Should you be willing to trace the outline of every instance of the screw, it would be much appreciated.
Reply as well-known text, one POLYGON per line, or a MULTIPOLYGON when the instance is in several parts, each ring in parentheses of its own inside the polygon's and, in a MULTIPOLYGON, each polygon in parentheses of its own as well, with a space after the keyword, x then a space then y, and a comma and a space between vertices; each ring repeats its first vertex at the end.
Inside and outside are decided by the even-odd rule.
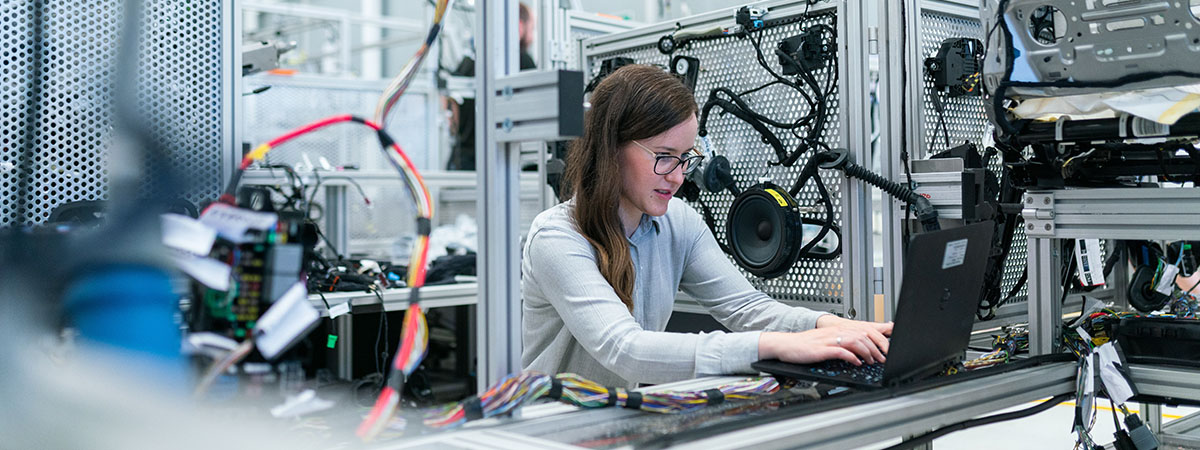
POLYGON ((506 118, 503 123, 502 125, 505 132, 509 132, 511 131, 513 127, 513 123, 511 119, 507 118, 506 118))
POLYGON ((513 90, 511 86, 505 86, 502 91, 503 95, 506 99, 510 99, 513 95, 513 90))
POLYGON ((1031 197, 1026 197, 1026 203, 1031 204, 1033 203, 1033 198, 1031 197))
POLYGON ((1044 225, 1045 230, 1047 231, 1051 231, 1052 227, 1052 225, 1048 223, 1044 225))
POLYGON ((1051 201, 1049 197, 1045 197, 1043 200, 1043 203, 1047 205, 1051 203, 1051 201))
POLYGON ((1027 224, 1027 229, 1031 231, 1034 229, 1034 224, 1030 223, 1031 224, 1027 224))

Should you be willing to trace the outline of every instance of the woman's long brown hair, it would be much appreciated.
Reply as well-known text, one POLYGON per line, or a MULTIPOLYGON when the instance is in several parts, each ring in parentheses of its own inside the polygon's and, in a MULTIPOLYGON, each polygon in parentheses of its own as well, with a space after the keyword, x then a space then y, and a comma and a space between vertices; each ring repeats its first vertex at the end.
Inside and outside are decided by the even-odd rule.
POLYGON ((693 95, 678 79, 659 68, 643 65, 628 65, 620 68, 605 78, 595 89, 590 99, 591 109, 586 113, 584 134, 570 145, 564 179, 567 189, 563 193, 563 199, 574 197, 573 219, 580 232, 596 248, 599 270, 629 310, 633 310, 632 294, 635 276, 627 239, 619 218, 618 207, 623 182, 620 149, 631 141, 654 137, 676 126, 698 112, 693 95))

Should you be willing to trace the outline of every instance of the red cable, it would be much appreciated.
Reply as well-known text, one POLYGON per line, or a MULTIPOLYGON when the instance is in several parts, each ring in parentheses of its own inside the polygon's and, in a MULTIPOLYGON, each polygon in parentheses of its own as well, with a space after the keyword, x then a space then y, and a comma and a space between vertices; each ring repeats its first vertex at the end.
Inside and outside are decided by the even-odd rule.
POLYGON ((407 362, 408 357, 412 350, 416 336, 416 319, 415 314, 421 314, 419 306, 415 305, 410 305, 408 314, 407 312, 404 327, 404 335, 402 339, 402 346, 393 361, 393 369, 403 371, 403 367, 407 362))
POLYGON ((370 413, 367 419, 362 422, 356 431, 356 435, 362 436, 366 435, 370 430, 375 422, 379 421, 383 411, 390 405, 386 405, 387 401, 395 391, 389 386, 385 386, 370 413))
MULTIPOLYGON (((271 140, 265 144, 269 147, 274 148, 295 138, 327 126, 335 124, 355 120, 354 116, 348 114, 329 117, 316 121, 293 130, 271 140)), ((244 170, 253 162, 247 155, 241 162, 240 168, 244 170)), ((379 126, 369 122, 367 125, 377 130, 379 126)))

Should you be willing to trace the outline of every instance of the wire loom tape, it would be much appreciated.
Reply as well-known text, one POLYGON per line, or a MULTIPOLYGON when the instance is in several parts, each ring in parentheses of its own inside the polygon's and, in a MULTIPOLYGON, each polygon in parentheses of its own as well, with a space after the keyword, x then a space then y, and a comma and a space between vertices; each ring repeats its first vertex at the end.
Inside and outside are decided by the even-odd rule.
POLYGON ((474 396, 463 402, 463 409, 466 420, 471 421, 480 419, 484 417, 480 398, 478 396, 474 396))
POLYGON ((716 405, 724 402, 725 398, 724 394, 721 390, 713 388, 703 391, 706 397, 708 405, 716 405))
POLYGON ((630 409, 640 409, 643 402, 643 395, 639 392, 628 392, 627 398, 623 407, 630 409))
POLYGON ((558 400, 562 398, 563 388, 562 382, 556 378, 553 378, 551 382, 551 387, 548 393, 547 392, 547 397, 551 399, 558 400))

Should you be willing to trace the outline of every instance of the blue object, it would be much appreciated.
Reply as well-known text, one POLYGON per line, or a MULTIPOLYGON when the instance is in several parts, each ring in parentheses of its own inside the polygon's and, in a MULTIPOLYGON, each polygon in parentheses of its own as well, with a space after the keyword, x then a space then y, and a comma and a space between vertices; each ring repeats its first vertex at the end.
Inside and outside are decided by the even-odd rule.
POLYGON ((68 320, 78 331, 81 339, 160 360, 165 363, 182 363, 180 330, 174 319, 178 306, 178 299, 173 293, 168 273, 163 269, 147 265, 112 265, 92 269, 77 276, 64 295, 64 304, 68 320))

